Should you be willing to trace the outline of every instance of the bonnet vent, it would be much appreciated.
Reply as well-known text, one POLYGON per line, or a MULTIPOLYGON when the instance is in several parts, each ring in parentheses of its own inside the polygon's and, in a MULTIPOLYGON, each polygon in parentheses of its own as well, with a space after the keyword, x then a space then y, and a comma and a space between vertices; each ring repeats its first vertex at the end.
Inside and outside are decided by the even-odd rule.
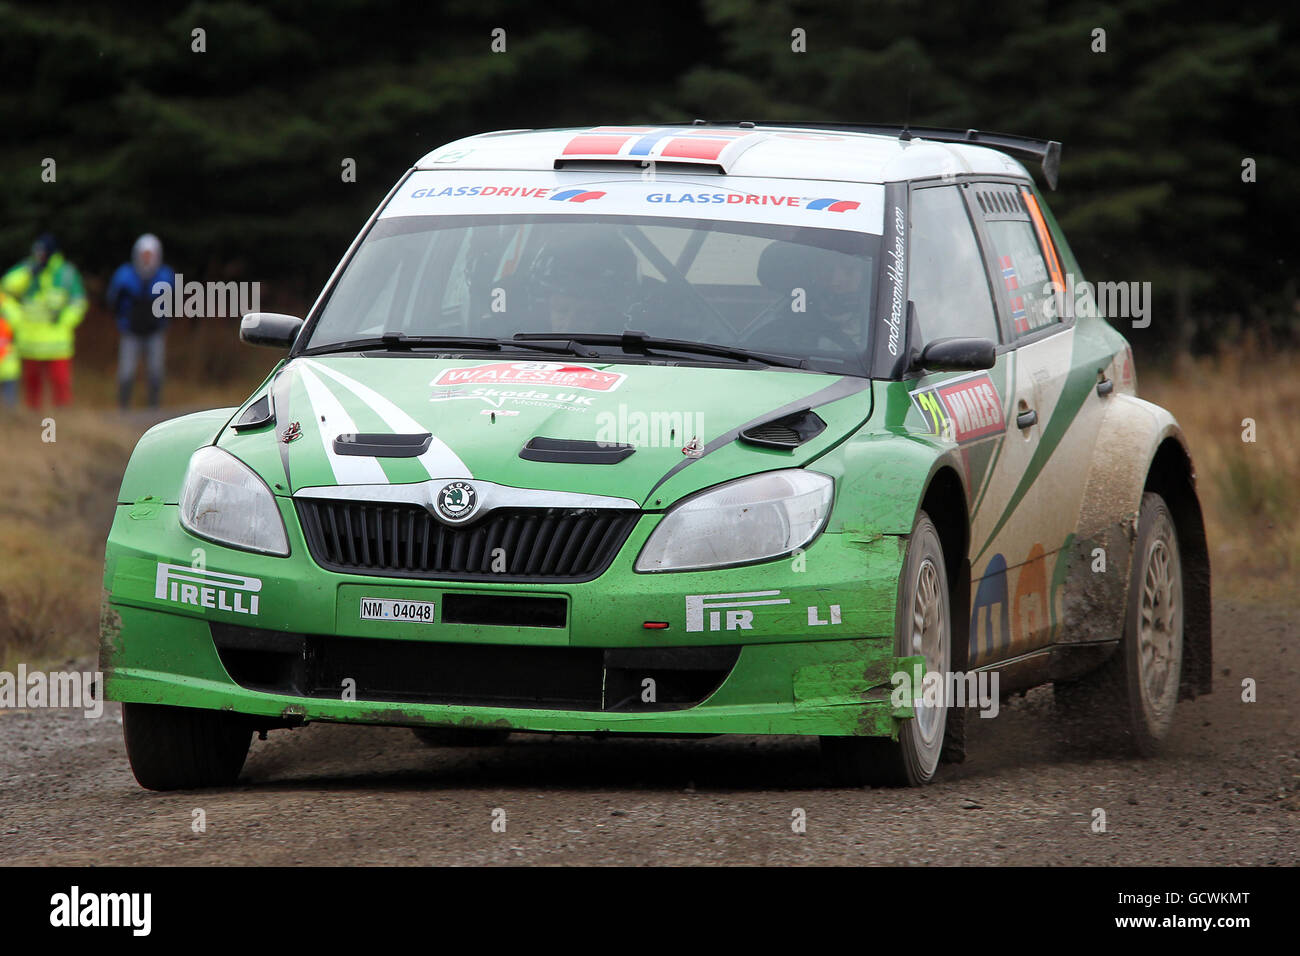
POLYGON ((739 436, 742 441, 756 446, 784 450, 791 450, 814 438, 826 428, 826 423, 811 410, 807 409, 750 426, 741 431, 739 436))

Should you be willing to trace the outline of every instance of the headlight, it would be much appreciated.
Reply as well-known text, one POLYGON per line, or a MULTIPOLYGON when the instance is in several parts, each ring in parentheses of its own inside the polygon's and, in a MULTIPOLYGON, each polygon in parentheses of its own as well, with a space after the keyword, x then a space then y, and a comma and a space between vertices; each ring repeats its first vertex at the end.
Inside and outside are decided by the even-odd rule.
POLYGON ((799 469, 787 469, 735 480, 693 497, 672 508, 654 530, 635 563, 636 571, 660 571, 697 569, 749 563, 786 555, 810 542, 822 529, 830 510, 833 494, 833 480, 828 476, 799 469))
POLYGON ((180 523, 191 533, 235 548, 280 556, 289 555, 288 538, 273 494, 259 476, 235 457, 217 447, 209 446, 197 450, 190 460, 180 500, 180 523))

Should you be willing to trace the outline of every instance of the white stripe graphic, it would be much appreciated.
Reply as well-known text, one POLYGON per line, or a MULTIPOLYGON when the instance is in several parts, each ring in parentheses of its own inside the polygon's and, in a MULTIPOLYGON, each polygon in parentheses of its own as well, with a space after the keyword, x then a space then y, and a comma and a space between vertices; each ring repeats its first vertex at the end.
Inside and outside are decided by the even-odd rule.
POLYGON ((333 450, 333 437, 342 433, 356 433, 356 426, 339 401, 319 379, 307 368, 300 368, 299 372, 311 405, 315 424, 320 434, 327 458, 338 484, 353 484, 388 483, 388 479, 378 461, 372 457, 350 456, 340 456, 333 450))
MULTIPOLYGON (((387 398, 365 385, 311 359, 299 359, 307 366, 328 376, 349 390, 364 402, 396 433, 422 433, 430 430, 421 425, 402 409, 387 398)), ((445 444, 437 436, 433 436, 428 450, 417 459, 427 471, 430 478, 468 478, 473 477, 464 462, 445 444)))

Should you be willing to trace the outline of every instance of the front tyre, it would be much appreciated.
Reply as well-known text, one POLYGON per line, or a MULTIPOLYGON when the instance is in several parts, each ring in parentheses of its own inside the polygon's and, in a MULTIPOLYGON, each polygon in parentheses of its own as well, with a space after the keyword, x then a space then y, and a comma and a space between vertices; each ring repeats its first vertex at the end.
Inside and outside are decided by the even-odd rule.
MULTIPOLYGON (((902 721, 897 740, 881 737, 821 737, 821 748, 828 770, 835 782, 852 786, 917 786, 931 782, 937 770, 947 725, 947 706, 915 702, 916 717, 902 721)), ((898 612, 896 619, 896 645, 898 657, 923 656, 926 673, 936 671, 945 676, 950 668, 952 641, 950 590, 942 546, 936 527, 925 512, 920 510, 914 523, 900 580, 898 612)))
POLYGON ((124 703, 123 708, 123 733, 128 757, 135 779, 144 788, 157 791, 229 786, 236 782, 249 750, 252 728, 246 718, 228 712, 138 703, 124 703))

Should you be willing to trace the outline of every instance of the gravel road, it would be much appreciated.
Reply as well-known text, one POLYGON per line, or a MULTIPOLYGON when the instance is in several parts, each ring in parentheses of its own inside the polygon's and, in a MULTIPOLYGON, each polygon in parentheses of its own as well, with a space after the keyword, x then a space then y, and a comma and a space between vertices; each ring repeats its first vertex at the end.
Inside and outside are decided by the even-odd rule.
POLYGON ((1050 687, 1007 701, 995 720, 974 720, 967 763, 944 768, 936 784, 920 790, 850 790, 827 788, 819 775, 816 742, 796 738, 628 739, 516 734, 503 746, 451 750, 425 748, 407 730, 315 725, 255 741, 239 787, 216 791, 157 794, 138 789, 126 764, 118 706, 109 703, 97 721, 68 710, 0 710, 0 861, 7 865, 79 864, 256 865, 483 864, 1226 864, 1296 865, 1300 860, 1300 728, 1295 703, 1300 693, 1300 623, 1289 609, 1219 602, 1216 607, 1216 692, 1181 705, 1165 755, 1152 760, 1116 759, 1082 743, 1064 743, 1053 721, 1050 687), (1258 681, 1258 703, 1241 702, 1241 680, 1258 681), (1106 832, 1092 830, 1096 808, 1105 811, 1106 832), (196 810, 202 810, 207 829, 194 833, 196 810), (791 827, 802 812, 806 830, 791 827))

